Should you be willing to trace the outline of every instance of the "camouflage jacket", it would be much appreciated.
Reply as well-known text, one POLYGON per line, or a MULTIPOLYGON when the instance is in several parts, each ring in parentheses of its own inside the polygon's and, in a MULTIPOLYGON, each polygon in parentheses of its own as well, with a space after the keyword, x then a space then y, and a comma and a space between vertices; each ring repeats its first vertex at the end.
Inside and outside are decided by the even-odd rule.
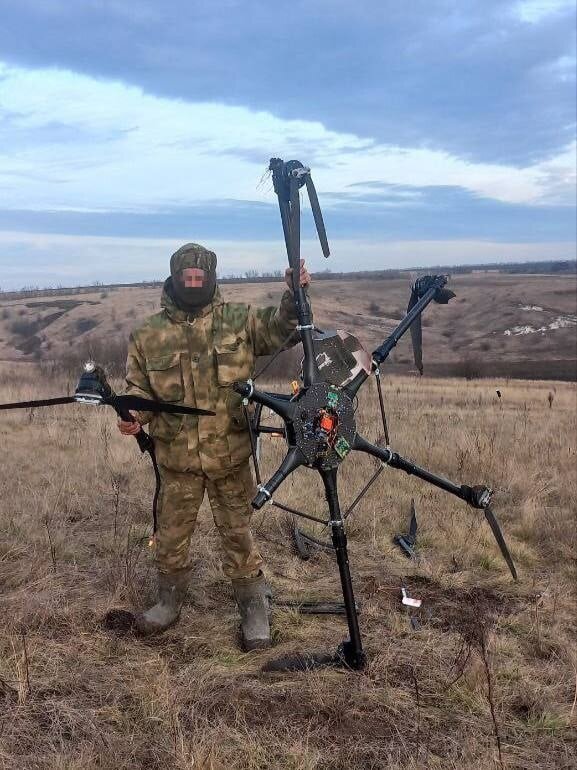
POLYGON ((250 456, 250 442, 240 398, 231 388, 232 382, 252 377, 256 356, 273 353, 285 340, 298 323, 291 291, 285 291, 279 307, 254 308, 242 303, 224 302, 217 286, 212 303, 195 316, 190 317, 176 306, 165 284, 161 303, 162 311, 152 316, 130 335, 127 363, 126 393, 169 402, 180 403, 216 412, 216 416, 199 416, 139 413, 141 424, 149 424, 149 432, 154 439, 159 463, 173 470, 201 473, 216 479, 250 456))

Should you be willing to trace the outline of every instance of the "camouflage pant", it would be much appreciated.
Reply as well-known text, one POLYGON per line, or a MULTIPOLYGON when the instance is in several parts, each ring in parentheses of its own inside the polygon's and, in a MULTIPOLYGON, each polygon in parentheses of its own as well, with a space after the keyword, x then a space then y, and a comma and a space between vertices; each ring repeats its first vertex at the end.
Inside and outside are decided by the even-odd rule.
POLYGON ((254 496, 254 484, 249 464, 249 462, 232 469, 230 474, 215 480, 202 475, 174 471, 160 465, 162 483, 158 507, 158 527, 155 538, 155 556, 157 567, 161 572, 172 573, 188 568, 190 564, 189 548, 199 509, 207 490, 215 524, 219 532, 223 549, 223 571, 230 579, 236 579, 256 576, 263 563, 250 530, 250 522, 252 511, 249 500, 254 496))

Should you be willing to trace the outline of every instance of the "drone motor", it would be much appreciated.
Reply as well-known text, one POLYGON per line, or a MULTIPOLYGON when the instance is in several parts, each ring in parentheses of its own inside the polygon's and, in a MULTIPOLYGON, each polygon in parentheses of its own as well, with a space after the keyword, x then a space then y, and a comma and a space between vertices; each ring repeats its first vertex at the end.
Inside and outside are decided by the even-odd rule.
POLYGON ((75 391, 74 400, 77 402, 95 406, 106 405, 113 394, 111 389, 106 379, 104 371, 93 362, 88 360, 84 365, 82 374, 75 391))

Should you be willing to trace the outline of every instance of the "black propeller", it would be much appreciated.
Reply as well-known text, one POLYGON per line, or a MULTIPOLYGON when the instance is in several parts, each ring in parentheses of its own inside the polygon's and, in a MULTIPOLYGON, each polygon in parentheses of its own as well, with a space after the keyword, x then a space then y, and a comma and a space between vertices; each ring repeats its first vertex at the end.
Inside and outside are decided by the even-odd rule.
POLYGON ((148 411, 156 413, 185 414, 189 414, 203 416, 213 416, 215 412, 188 406, 156 401, 136 396, 128 395, 118 395, 113 397, 109 403, 115 408, 117 407, 131 410, 148 411))
MULTIPOLYGON (((420 313, 410 326, 410 332, 415 366, 421 375, 423 374, 422 341, 422 327, 421 316, 420 313)), ((419 298, 418 294, 413 290, 411 294, 407 309, 407 313, 409 313, 417 302, 419 298)))
POLYGON ((0 404, 0 410, 6 410, 22 408, 43 407, 73 403, 77 400, 73 397, 56 397, 56 398, 18 402, 4 404, 0 404))
POLYGON ((91 400, 81 397, 58 397, 50 399, 34 400, 4 404, 0 404, 0 411, 22 408, 33 408, 76 403, 90 403, 100 405, 109 405, 116 409, 123 409, 143 411, 148 411, 156 413, 187 414, 207 416, 215 415, 214 412, 187 406, 151 400, 136 396, 124 395, 116 395, 107 399, 91 400))
POLYGON ((515 581, 518 579, 515 566, 498 521, 490 506, 483 509, 485 517, 494 535, 503 557, 506 562, 515 581))
POLYGON ((461 490, 463 497, 472 507, 483 510, 486 519, 494 535, 503 557, 507 564, 514 579, 518 580, 516 569, 511 555, 505 540, 499 523, 495 515, 490 506, 492 495, 492 490, 487 487, 480 485, 470 487, 466 485, 462 485, 461 490))
POLYGON ((306 177, 306 186, 313 216, 318 236, 323 254, 327 258, 330 254, 330 250, 325 227, 316 190, 310 172, 306 177))
MULTIPOLYGON (((423 375, 422 340, 422 328, 421 315, 420 312, 411 325, 410 330, 415 365, 420 374, 423 375)), ((415 281, 413 285, 407 309, 408 314, 412 309, 431 287, 436 276, 423 276, 415 281)), ((434 294, 433 301, 439 304, 446 304, 456 295, 452 291, 441 286, 434 294)))

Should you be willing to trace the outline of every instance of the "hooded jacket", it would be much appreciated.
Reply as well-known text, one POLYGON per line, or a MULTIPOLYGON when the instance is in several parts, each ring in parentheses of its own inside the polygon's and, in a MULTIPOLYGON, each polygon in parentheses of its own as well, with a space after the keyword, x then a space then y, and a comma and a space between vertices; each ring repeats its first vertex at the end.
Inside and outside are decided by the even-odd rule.
POLYGON ((211 303, 193 316, 188 315, 174 304, 169 277, 164 286, 160 312, 152 316, 130 335, 127 362, 126 393, 174 403, 181 403, 216 412, 216 416, 203 416, 139 413, 140 423, 149 425, 149 431, 154 440, 159 464, 176 471, 203 473, 212 479, 230 473, 230 468, 240 464, 250 456, 250 440, 242 408, 241 397, 232 390, 232 383, 252 377, 256 356, 271 354, 285 341, 298 322, 292 292, 285 290, 279 307, 256 308, 243 303, 225 302, 217 286, 211 303))

